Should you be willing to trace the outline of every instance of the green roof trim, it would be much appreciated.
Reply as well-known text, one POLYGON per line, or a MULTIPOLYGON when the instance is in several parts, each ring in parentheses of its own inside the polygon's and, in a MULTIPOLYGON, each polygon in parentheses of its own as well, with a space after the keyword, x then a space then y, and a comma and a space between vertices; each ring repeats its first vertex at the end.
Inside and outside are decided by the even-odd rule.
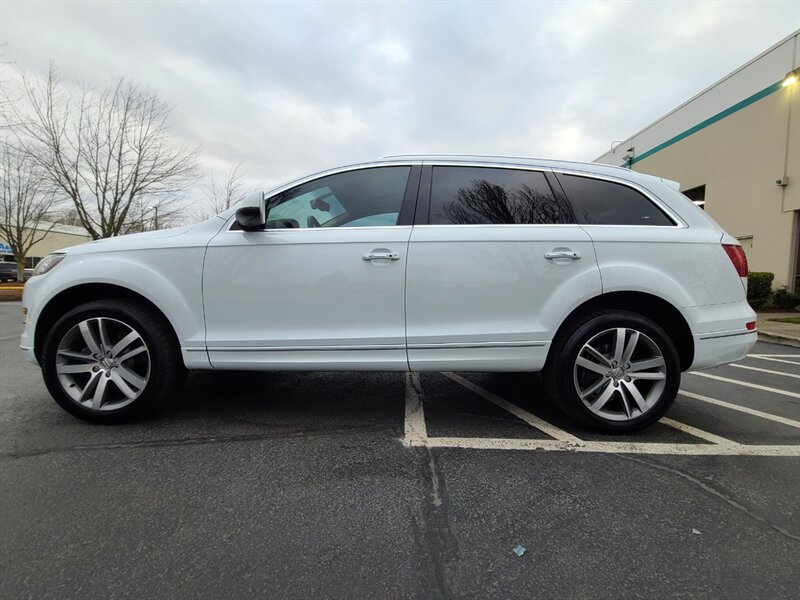
POLYGON ((677 135, 634 158, 623 163, 623 167, 628 167, 641 161, 699 131, 711 125, 781 89, 783 85, 783 79, 773 84, 750 96, 677 135))

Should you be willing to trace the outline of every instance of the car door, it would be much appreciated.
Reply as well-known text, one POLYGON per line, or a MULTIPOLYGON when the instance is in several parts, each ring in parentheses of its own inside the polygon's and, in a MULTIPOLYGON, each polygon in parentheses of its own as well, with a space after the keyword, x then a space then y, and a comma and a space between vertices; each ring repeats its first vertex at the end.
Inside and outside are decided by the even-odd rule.
POLYGON ((575 222, 572 211, 549 170, 441 163, 425 167, 421 182, 416 224, 410 240, 407 280, 407 344, 411 370, 538 370, 544 365, 548 347, 564 317, 582 302, 602 292, 600 278, 591 239, 575 222))
POLYGON ((237 228, 235 220, 209 243, 204 267, 203 287, 207 348, 211 364, 218 368, 259 369, 263 368, 344 370, 345 369, 406 370, 404 293, 406 257, 420 170, 418 165, 398 164, 355 168, 326 174, 286 189, 267 199, 267 223, 265 229, 248 233, 237 228))

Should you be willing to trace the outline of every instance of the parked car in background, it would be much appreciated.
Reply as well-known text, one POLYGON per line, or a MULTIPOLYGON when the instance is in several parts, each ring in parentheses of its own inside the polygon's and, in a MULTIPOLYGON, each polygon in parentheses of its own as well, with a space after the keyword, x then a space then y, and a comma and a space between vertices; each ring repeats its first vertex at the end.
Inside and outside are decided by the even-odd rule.
POLYGON ((746 260, 740 244, 678 191, 678 184, 621 168, 595 164, 484 156, 399 156, 313 174, 266 193, 253 204, 184 228, 118 237, 77 246, 43 259, 24 291, 23 304, 28 316, 20 344, 28 360, 40 365, 50 394, 68 412, 92 422, 116 422, 140 416, 173 396, 188 369, 267 370, 542 371, 550 394, 566 413, 588 425, 610 432, 630 432, 655 422, 668 410, 677 393, 682 371, 707 368, 743 358, 756 341, 755 314, 746 302, 746 260))
POLYGON ((0 282, 17 282, 17 268, 16 263, 6 262, 0 262, 0 282))

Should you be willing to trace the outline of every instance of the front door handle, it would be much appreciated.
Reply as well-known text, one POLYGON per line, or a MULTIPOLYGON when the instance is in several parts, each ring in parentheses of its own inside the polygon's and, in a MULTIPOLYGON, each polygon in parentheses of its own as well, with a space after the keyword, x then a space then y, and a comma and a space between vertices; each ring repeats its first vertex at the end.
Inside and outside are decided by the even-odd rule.
POLYGON ((400 259, 400 254, 393 252, 372 252, 362 256, 363 261, 382 260, 390 260, 395 261, 400 259))
POLYGON ((546 259, 571 259, 573 260, 581 258, 581 253, 569 250, 559 250, 555 251, 548 252, 544 255, 546 259))

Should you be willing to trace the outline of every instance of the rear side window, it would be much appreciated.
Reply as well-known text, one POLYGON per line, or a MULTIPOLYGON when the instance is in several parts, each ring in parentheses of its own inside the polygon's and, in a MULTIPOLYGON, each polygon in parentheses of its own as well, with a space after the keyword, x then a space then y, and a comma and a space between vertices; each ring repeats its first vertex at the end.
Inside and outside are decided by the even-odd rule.
POLYGON ((544 174, 540 172, 520 170, 476 167, 444 167, 433 167, 430 206, 430 224, 561 224, 574 222, 568 205, 554 196, 544 174))
POLYGON ((577 221, 582 224, 671 226, 675 225, 660 209, 641 193, 627 186, 608 181, 579 176, 558 174, 558 178, 573 208, 577 221))

